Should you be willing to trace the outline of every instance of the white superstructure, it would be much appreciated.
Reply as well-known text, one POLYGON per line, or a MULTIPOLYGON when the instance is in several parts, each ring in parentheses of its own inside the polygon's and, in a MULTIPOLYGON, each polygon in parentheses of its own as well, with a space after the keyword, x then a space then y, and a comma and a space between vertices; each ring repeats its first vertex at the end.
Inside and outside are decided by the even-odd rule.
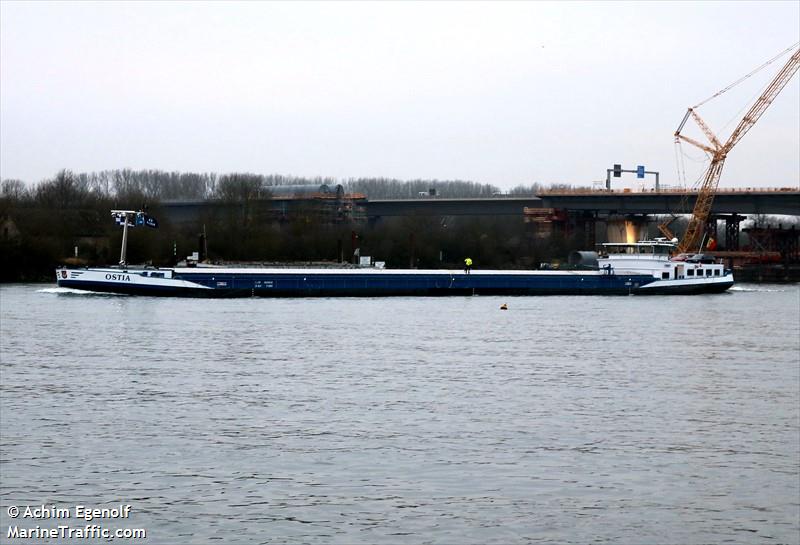
POLYGON ((672 256, 677 244, 664 238, 633 243, 606 243, 599 245, 598 265, 600 269, 618 274, 625 273, 650 274, 659 281, 642 287, 642 290, 652 290, 678 286, 693 285, 733 284, 732 272, 726 271, 723 264, 717 262, 711 255, 701 254, 672 256))

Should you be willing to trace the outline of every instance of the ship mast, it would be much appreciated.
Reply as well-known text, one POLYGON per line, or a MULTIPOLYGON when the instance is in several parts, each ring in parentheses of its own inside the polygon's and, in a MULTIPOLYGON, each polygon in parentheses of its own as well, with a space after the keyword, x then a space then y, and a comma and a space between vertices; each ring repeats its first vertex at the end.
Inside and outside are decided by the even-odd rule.
POLYGON ((136 217, 137 211, 124 210, 111 210, 111 215, 118 223, 122 223, 123 227, 123 231, 119 267, 127 267, 126 257, 128 236, 128 226, 133 227, 134 224, 128 221, 136 217))

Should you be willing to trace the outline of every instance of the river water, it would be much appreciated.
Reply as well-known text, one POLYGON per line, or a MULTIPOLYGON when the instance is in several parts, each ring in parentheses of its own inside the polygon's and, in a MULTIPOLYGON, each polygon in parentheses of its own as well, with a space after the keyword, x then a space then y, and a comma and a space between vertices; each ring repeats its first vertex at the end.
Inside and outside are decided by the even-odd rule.
POLYGON ((34 542, 7 538, 10 526, 53 528, 59 520, 8 516, 9 506, 52 506, 72 509, 68 525, 147 529, 147 543, 454 543, 800 543, 800 286, 740 285, 721 295, 670 297, 502 297, 200 300, 77 294, 44 285, 12 285, 0 287, 0 542, 34 542), (75 506, 113 507, 132 505, 128 519, 75 519, 75 506))

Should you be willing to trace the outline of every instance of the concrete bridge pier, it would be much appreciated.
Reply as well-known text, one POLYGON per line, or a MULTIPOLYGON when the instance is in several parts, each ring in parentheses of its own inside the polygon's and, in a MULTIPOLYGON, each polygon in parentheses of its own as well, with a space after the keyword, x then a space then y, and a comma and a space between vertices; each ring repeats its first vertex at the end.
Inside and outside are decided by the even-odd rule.
POLYGON ((590 211, 579 212, 575 213, 572 219, 574 220, 576 236, 578 240, 586 250, 594 250, 596 245, 597 213, 590 211))
POLYGON ((629 215, 623 216, 613 215, 608 217, 607 222, 607 238, 608 242, 624 243, 631 243, 648 238, 648 217, 645 215, 629 215))

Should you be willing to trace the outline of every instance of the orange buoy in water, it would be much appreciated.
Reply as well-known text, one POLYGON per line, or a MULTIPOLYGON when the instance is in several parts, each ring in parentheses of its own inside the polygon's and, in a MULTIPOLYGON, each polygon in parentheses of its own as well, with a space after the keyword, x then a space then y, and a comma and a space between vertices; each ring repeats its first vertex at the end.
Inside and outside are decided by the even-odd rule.
POLYGON ((507 304, 505 304, 505 303, 500 306, 501 311, 502 310, 507 310, 508 308, 507 304))

